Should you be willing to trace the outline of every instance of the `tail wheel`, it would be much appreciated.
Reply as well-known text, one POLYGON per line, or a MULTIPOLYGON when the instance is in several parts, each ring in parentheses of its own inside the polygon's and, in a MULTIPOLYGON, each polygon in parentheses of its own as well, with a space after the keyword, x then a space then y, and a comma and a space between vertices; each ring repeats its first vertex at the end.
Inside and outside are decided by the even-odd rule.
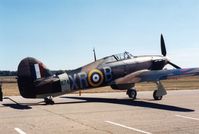
POLYGON ((157 91, 156 89, 153 93, 153 96, 154 100, 162 100, 163 96, 157 96, 157 91))
POLYGON ((127 92, 127 94, 129 97, 130 98, 133 100, 135 100, 137 96, 137 91, 134 89, 128 89, 127 92))
POLYGON ((54 102, 52 98, 53 97, 48 97, 50 98, 47 97, 43 99, 45 100, 43 101, 47 104, 45 105, 53 105, 54 103, 54 102))

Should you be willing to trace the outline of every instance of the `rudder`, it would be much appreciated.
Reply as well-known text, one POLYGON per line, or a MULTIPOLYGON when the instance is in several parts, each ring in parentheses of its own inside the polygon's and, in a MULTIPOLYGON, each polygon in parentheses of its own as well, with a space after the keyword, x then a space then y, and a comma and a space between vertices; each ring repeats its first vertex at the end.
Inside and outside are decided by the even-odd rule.
POLYGON ((25 98, 35 98, 36 96, 36 91, 34 89, 34 83, 35 81, 40 79, 45 78, 52 76, 52 73, 47 69, 43 63, 36 59, 31 57, 26 57, 28 58, 23 59, 20 63, 18 67, 17 76, 18 76, 17 81, 18 83, 18 87, 21 95, 25 98))

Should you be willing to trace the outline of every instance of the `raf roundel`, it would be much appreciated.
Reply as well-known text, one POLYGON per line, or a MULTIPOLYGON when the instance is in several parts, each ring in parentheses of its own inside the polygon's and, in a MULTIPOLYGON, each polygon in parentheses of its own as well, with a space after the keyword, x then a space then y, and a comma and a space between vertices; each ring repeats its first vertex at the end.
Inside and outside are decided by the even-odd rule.
POLYGON ((99 70, 98 69, 95 69, 91 70, 88 74, 88 80, 89 84, 93 87, 95 87, 99 86, 103 83, 104 79, 103 73, 99 70))

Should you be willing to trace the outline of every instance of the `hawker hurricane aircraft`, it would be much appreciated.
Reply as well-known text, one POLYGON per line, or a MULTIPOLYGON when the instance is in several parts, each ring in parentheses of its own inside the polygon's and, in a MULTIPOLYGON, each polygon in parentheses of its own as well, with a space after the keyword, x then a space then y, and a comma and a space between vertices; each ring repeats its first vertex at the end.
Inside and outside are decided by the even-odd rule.
POLYGON ((52 98, 61 95, 79 90, 88 90, 88 89, 106 86, 110 86, 112 89, 119 90, 127 90, 126 94, 133 100, 136 99, 137 94, 135 84, 141 82, 152 82, 156 83, 157 87, 153 93, 153 98, 156 100, 161 100, 163 96, 167 94, 165 89, 161 82, 161 80, 169 79, 188 76, 192 76, 199 75, 199 68, 194 68, 182 69, 178 66, 171 62, 166 56, 167 54, 164 40, 161 34, 161 49, 162 55, 153 55, 135 56, 127 52, 122 53, 109 56, 97 60, 89 64, 74 70, 58 75, 52 74, 50 70, 46 68, 44 64, 38 60, 34 58, 28 57, 21 61, 18 67, 18 73, 17 77, 18 87, 21 95, 25 98, 44 98, 45 104, 53 104, 54 102, 52 98), (163 69, 168 64, 172 65, 176 69, 163 69))

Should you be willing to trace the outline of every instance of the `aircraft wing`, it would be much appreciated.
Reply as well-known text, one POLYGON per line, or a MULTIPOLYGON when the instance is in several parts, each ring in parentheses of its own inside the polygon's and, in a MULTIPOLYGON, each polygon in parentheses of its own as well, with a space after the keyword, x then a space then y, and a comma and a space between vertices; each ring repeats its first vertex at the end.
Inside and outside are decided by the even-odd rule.
POLYGON ((153 82, 161 80, 170 79, 174 79, 183 77, 192 76, 199 76, 199 68, 188 68, 184 69, 180 69, 162 70, 156 70, 152 71, 148 70, 143 70, 132 73, 120 78, 116 79, 114 82, 114 83, 119 85, 122 84, 129 84, 143 82, 153 82))

